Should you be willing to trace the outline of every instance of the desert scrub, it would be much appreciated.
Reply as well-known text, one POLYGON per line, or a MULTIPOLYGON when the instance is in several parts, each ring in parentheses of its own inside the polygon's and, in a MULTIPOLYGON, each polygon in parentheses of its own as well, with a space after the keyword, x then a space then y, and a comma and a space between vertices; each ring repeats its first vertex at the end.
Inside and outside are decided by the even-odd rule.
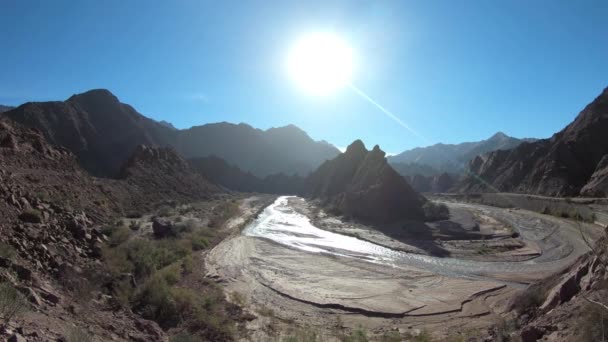
POLYGON ((125 242, 129 239, 130 235, 130 233, 129 229, 123 226, 120 226, 115 228, 112 232, 109 237, 109 244, 112 246, 117 246, 125 242))
POLYGON ((28 309, 28 303, 26 298, 11 284, 7 282, 2 282, 4 283, 0 283, 0 317, 5 324, 9 322, 16 316, 27 311, 28 309))
POLYGON ((209 227, 216 228, 222 227, 226 222, 229 219, 237 214, 239 209, 239 202, 235 200, 231 200, 233 201, 224 202, 215 207, 214 210, 213 216, 210 220, 209 227))
POLYGON ((428 201, 423 205, 423 209, 426 220, 431 221, 445 220, 449 219, 449 211, 448 207, 444 204, 440 203, 435 203, 431 201, 428 201))
POLYGON ((94 339, 85 329, 78 327, 73 327, 69 328, 65 336, 65 340, 68 342, 90 342, 94 341, 94 339))
POLYGON ((348 335, 343 337, 342 341, 345 342, 365 342, 369 341, 367 334, 367 332, 363 327, 359 326, 358 328, 354 330, 348 335))
POLYGON ((10 245, 7 244, 3 242, 0 242, 0 257, 6 259, 13 261, 15 258, 17 254, 16 250, 10 245))

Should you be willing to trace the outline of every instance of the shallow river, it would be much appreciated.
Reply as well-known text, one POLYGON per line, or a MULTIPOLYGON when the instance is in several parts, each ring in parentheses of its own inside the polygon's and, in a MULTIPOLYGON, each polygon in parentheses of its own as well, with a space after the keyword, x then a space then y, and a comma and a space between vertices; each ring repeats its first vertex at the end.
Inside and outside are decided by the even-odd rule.
MULTIPOLYGON (((353 258, 398 267, 402 265, 409 265, 443 275, 476 278, 480 277, 485 278, 492 274, 505 273, 530 273, 552 271, 557 271, 567 266, 584 251, 580 244, 574 241, 569 251, 555 258, 540 258, 522 262, 486 262, 474 261, 451 258, 442 258, 397 251, 349 236, 345 236, 320 229, 312 225, 309 218, 295 211, 288 203, 289 196, 282 196, 264 210, 244 231, 244 235, 267 239, 289 247, 313 253, 322 253, 342 257, 353 258)), ((515 226, 520 225, 523 216, 510 222, 515 226)), ((526 238, 526 231, 519 230, 526 238)), ((559 234, 552 238, 561 238, 559 234)), ((495 209, 500 212, 504 209, 495 209)))

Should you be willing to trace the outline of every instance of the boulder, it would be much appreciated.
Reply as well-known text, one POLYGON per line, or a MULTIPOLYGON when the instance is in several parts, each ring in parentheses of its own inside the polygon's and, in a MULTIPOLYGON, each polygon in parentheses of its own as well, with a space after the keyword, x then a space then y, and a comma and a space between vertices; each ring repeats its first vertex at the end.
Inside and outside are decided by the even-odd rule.
POLYGON ((528 326, 524 328, 523 328, 521 332, 521 341, 524 342, 535 342, 539 339, 542 338, 545 333, 545 331, 543 328, 535 326, 528 326))
POLYGON ((163 238, 172 236, 176 236, 176 232, 174 226, 171 221, 166 219, 160 218, 154 218, 152 227, 153 229, 154 236, 158 238, 163 238))

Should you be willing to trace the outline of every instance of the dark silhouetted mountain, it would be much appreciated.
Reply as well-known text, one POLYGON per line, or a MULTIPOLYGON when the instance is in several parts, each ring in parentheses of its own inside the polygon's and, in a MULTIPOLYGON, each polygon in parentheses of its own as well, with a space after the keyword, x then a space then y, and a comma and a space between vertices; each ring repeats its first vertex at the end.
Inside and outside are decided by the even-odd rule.
POLYGON ((260 178, 248 172, 244 172, 236 166, 231 165, 221 158, 213 156, 190 159, 190 162, 194 170, 198 171, 207 179, 226 188, 237 191, 246 192, 255 192, 296 195, 301 192, 303 185, 303 178, 295 175, 289 176, 282 174, 276 174, 260 178))
POLYGON ((350 145, 345 152, 333 159, 325 162, 313 173, 306 179, 305 195, 309 197, 319 199, 327 206, 344 214, 366 220, 381 222, 387 222, 405 219, 423 219, 423 212, 421 208, 426 199, 414 191, 402 177, 387 163, 384 152, 376 145, 371 152, 367 150, 361 141, 357 140, 350 145))
POLYGON ((263 131, 242 123, 237 125, 224 122, 193 127, 180 132, 177 148, 187 159, 215 155, 238 167, 243 171, 250 172, 258 177, 263 177, 277 173, 306 175, 311 172, 324 161, 332 158, 341 153, 335 147, 323 141, 317 142, 311 139, 305 132, 293 125, 277 128, 273 128, 263 131))
POLYGON ((496 150, 507 150, 517 146, 523 142, 528 141, 534 141, 534 139, 519 139, 508 136, 502 132, 498 132, 488 139, 476 142, 468 142, 457 144, 437 144, 427 147, 421 147, 408 150, 387 159, 401 175, 412 176, 416 174, 420 174, 426 176, 431 176, 443 173, 463 173, 468 161, 477 155, 496 150))
POLYGON ((27 126, 36 128, 42 132, 49 142, 66 147, 74 153, 83 167, 93 174, 100 176, 115 176, 124 162, 140 144, 153 145, 165 145, 176 138, 176 132, 159 124, 153 120, 147 118, 135 111, 131 106, 120 103, 116 97, 107 90, 99 89, 75 95, 63 102, 30 102, 4 113, 2 115, 27 126))
POLYGON ((2 113, 15 108, 15 107, 10 106, 0 105, 0 113, 2 113))
POLYGON ((591 103, 584 108, 573 122, 550 138, 530 143, 523 143, 514 149, 505 151, 496 151, 474 158, 469 165, 471 173, 458 187, 463 191, 506 191, 557 196, 573 196, 581 193, 599 196, 606 196, 606 169, 608 149, 608 140, 605 135, 608 130, 608 87, 591 103))
POLYGON ((219 123, 193 127, 186 130, 178 130, 143 116, 130 106, 119 102, 117 98, 107 90, 99 89, 72 96, 66 101, 27 103, 6 112, 2 116, 30 127, 36 128, 43 133, 49 142, 66 147, 76 155, 81 165, 91 173, 98 176, 113 177, 117 175, 122 165, 132 153, 138 145, 159 146, 172 146, 179 153, 189 158, 202 157, 216 155, 246 171, 261 177, 278 173, 306 175, 323 162, 340 154, 336 148, 325 142, 315 142, 305 132, 294 126, 273 128, 263 131, 244 124, 219 123))

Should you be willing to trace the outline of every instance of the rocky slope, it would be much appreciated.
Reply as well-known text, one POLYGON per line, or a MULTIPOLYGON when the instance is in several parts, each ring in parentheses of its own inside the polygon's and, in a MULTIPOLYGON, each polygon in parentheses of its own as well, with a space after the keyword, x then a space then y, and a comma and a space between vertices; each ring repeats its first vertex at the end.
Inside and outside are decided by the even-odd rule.
POLYGON ((10 122, 0 121, 0 198, 0 217, 0 283, 7 284, 21 292, 29 302, 27 313, 19 316, 0 329, 0 338, 9 337, 16 341, 49 341, 64 338, 74 329, 84 329, 106 339, 143 341, 166 340, 165 334, 155 323, 141 319, 129 311, 117 309, 109 309, 101 293, 87 292, 90 301, 87 308, 77 301, 80 285, 86 274, 95 274, 102 278, 103 272, 100 257, 107 237, 102 234, 98 227, 132 207, 128 196, 133 189, 126 183, 92 178, 79 166, 74 155, 66 149, 49 145, 40 132, 20 127, 10 122))
POLYGON ((501 132, 499 132, 488 139, 476 142, 466 142, 458 144, 436 144, 428 147, 416 148, 408 150, 387 159, 400 174, 407 176, 412 176, 416 174, 420 174, 424 176, 432 176, 446 172, 451 173, 462 173, 468 161, 477 155, 496 150, 507 150, 517 146, 523 142, 533 141, 535 139, 519 139, 508 136, 501 132))
POLYGON ((139 113, 131 106, 120 102, 112 93, 102 88, 71 96, 67 101, 43 102, 30 102, 1 114, 2 116, 27 126, 39 129, 51 143, 66 147, 75 154, 83 167, 94 175, 108 177, 115 177, 124 163, 138 145, 158 146, 162 147, 171 146, 179 153, 188 158, 204 157, 212 155, 216 155, 246 171, 261 177, 277 173, 306 175, 323 162, 336 156, 339 152, 336 148, 325 142, 315 142, 303 131, 293 125, 261 131, 245 124, 216 123, 193 127, 185 130, 178 130, 166 122, 156 122, 139 113))
POLYGON ((422 205, 426 200, 409 186, 403 177, 390 167, 385 158, 385 153, 376 146, 369 152, 361 141, 357 140, 350 145, 345 152, 333 159, 325 162, 313 173, 307 178, 305 188, 305 195, 309 197, 319 199, 331 208, 344 214, 370 221, 385 222, 407 219, 419 219, 423 217, 422 205))
POLYGON ((254 192, 278 194, 289 194, 294 195, 300 193, 302 189, 304 179, 296 175, 288 176, 284 174, 278 174, 267 176, 263 178, 258 177, 248 172, 244 172, 235 165, 231 165, 221 158, 213 156, 197 158, 189 160, 192 168, 201 174, 207 179, 228 189, 243 192, 254 192))
POLYGON ((608 152, 608 139, 604 136, 608 128, 608 87, 592 102, 583 109, 572 123, 550 138, 530 143, 523 143, 514 149, 506 151, 497 151, 484 155, 475 157, 469 164, 470 175, 458 186, 461 191, 479 191, 496 190, 508 192, 516 192, 554 196, 570 196, 583 195, 604 196, 608 195, 606 184, 606 160, 608 152))

